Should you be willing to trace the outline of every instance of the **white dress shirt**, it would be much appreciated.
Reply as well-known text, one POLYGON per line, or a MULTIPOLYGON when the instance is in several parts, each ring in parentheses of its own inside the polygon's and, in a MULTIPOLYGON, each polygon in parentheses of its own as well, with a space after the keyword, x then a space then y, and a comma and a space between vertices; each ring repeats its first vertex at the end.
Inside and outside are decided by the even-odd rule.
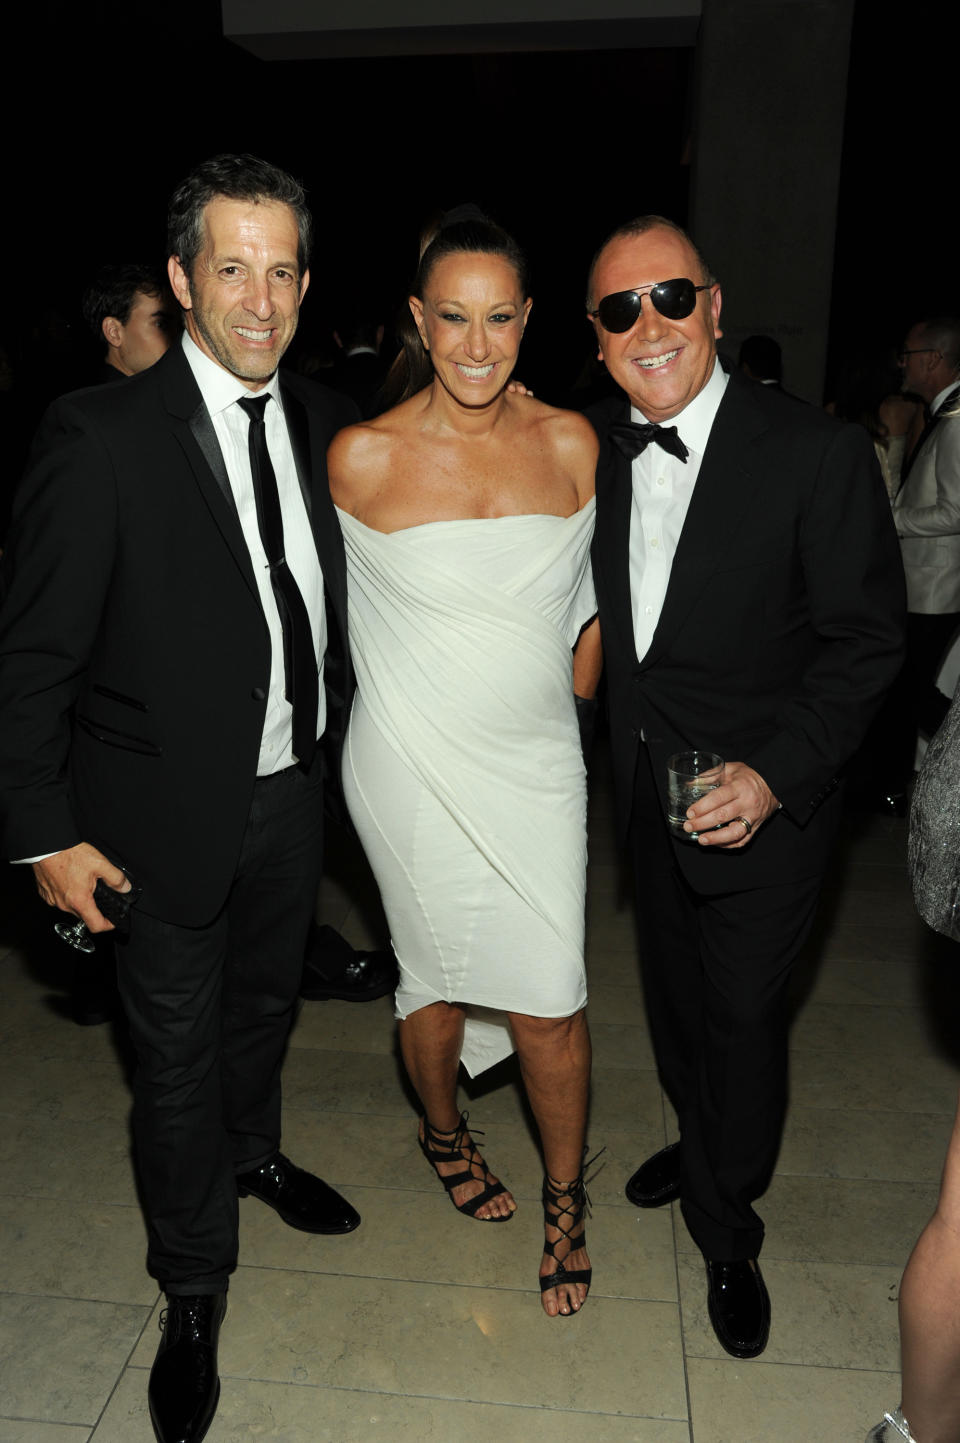
MULTIPOLYGON (((728 378, 716 360, 710 378, 692 401, 664 425, 677 428, 678 434, 690 452, 684 463, 652 441, 632 462, 632 504, 629 545, 629 571, 637 656, 641 661, 649 648, 660 617, 676 550, 712 427, 728 378)), ((631 405, 631 420, 643 424, 650 420, 631 405)))
POLYGON ((285 557, 307 607, 318 661, 319 687, 318 736, 322 735, 326 720, 322 665, 327 642, 322 573, 283 414, 282 397, 276 372, 259 392, 252 392, 237 378, 205 355, 184 331, 183 348, 217 436, 251 560, 270 637, 271 671, 257 775, 269 775, 292 764, 292 707, 285 697, 283 632, 258 523, 249 455, 249 418, 236 402, 267 393, 273 398, 264 411, 267 443, 278 486, 283 521, 285 557))

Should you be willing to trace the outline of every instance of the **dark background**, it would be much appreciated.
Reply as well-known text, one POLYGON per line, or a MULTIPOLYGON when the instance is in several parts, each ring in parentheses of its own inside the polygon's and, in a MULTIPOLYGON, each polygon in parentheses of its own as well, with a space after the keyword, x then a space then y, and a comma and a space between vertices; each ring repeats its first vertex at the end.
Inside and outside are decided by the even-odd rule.
MULTIPOLYGON (((302 177, 318 224, 311 290, 303 311, 303 345, 322 345, 345 300, 354 296, 388 318, 407 292, 421 225, 434 210, 474 199, 517 235, 533 259, 535 309, 519 372, 547 399, 562 397, 591 351, 582 305, 583 277, 592 251, 607 229, 632 214, 653 209, 686 220, 692 114, 693 51, 680 49, 264 63, 222 38, 217 0, 154 9, 126 0, 101 0, 82 6, 37 8, 29 40, 8 52, 7 216, 2 230, 7 292, 0 332, 9 352, 29 365, 45 345, 67 378, 83 337, 77 302, 86 277, 105 259, 163 259, 164 208, 171 186, 200 159, 219 150, 254 150, 302 177), (65 339, 58 315, 72 323, 65 339)), ((859 0, 852 40, 827 384, 850 346, 898 343, 910 322, 927 311, 960 310, 950 199, 952 53, 936 29, 945 7, 920 0, 897 22, 880 22, 872 0, 859 0)), ((810 105, 816 104, 816 76, 811 76, 810 105)))

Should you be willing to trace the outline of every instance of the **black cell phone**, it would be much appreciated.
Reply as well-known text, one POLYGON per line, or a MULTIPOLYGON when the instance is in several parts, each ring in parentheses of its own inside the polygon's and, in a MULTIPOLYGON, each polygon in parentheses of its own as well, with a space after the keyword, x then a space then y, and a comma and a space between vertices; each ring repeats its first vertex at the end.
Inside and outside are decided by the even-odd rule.
POLYGON ((102 878, 98 879, 93 895, 93 900, 104 917, 116 927, 123 929, 128 923, 130 910, 142 893, 142 888, 125 872, 131 883, 130 891, 122 893, 108 886, 102 878))

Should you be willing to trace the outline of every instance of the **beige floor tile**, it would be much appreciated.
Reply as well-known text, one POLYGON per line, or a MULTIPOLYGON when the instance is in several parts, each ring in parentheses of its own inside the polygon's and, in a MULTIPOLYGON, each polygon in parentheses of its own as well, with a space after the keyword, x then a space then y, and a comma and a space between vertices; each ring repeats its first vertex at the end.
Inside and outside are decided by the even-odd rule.
MULTIPOLYGON (((937 1200, 937 1183, 898 1182, 879 1185, 869 1181, 829 1180, 775 1176, 767 1193, 757 1205, 766 1227, 763 1255, 764 1266, 770 1259, 891 1266, 901 1271, 917 1237, 931 1215, 937 1200)), ((678 1231, 678 1249, 686 1253, 696 1249, 684 1228, 678 1231)))
POLYGON ((588 891, 586 907, 586 923, 589 945, 593 952, 599 946, 612 950, 631 952, 636 950, 636 931, 634 913, 631 905, 625 904, 618 907, 611 905, 611 898, 607 895, 591 895, 588 891))
POLYGON ((396 1030, 391 995, 362 1004, 340 1001, 304 1001, 290 1036, 290 1047, 296 1048, 393 1055, 396 1049, 396 1030))
POLYGON ((828 1443, 862 1443, 868 1430, 899 1397, 899 1377, 890 1373, 823 1367, 794 1367, 757 1360, 742 1362, 727 1357, 722 1361, 691 1359, 688 1368, 694 1443, 810 1443, 821 1439, 828 1443))
MULTIPOLYGON (((363 1219, 360 1229, 343 1237, 308 1237, 285 1226, 271 1210, 250 1201, 241 1206, 240 1255, 243 1265, 534 1292, 542 1247, 542 1213, 538 1196, 520 1198, 517 1212, 508 1223, 484 1224, 458 1214, 438 1184, 427 1193, 366 1188, 349 1192, 363 1219)), ((596 1296, 676 1302, 677 1292, 673 1231, 669 1211, 638 1217, 629 1207, 595 1205, 587 1223, 587 1239, 594 1272, 593 1292, 596 1296)))
POLYGON ((955 1064, 925 1052, 905 1052, 897 1055, 895 1066, 887 1054, 866 1052, 854 1057, 833 1053, 799 1051, 793 1054, 791 1065, 791 1095, 795 1103, 805 1107, 856 1109, 954 1115, 960 1070, 955 1064))
POLYGON ((923 1008, 879 1005, 862 1006, 824 1003, 810 1000, 792 1026, 790 1044, 793 1052, 806 1051, 840 1052, 850 1057, 880 1053, 887 1058, 897 1057, 901 1052, 934 1049, 935 1039, 930 1017, 923 1008))
POLYGON ((158 1288, 145 1272, 146 1234, 141 1211, 137 1206, 107 1206, 62 1199, 0 1197, 0 1234, 4 1241, 0 1256, 0 1291, 154 1306, 158 1288))
POLYGON ((149 1316, 150 1308, 8 1294, 0 1296, 0 1359, 2 1363, 2 1407, 7 1414, 50 1422, 94 1424, 149 1316))
MULTIPOLYGON (((360 1390, 289 1385, 224 1376, 218 1413, 207 1436, 207 1443, 382 1443, 534 1443, 686 1443, 690 1443, 687 1422, 616 1416, 606 1413, 565 1413, 542 1407, 509 1407, 472 1401, 462 1402, 439 1396, 447 1379, 435 1379, 434 1396, 408 1397, 360 1390)), ((90 1443, 154 1443, 146 1402, 147 1370, 130 1368, 125 1374, 90 1443)))
MULTIPOLYGON (((398 1188, 432 1196, 440 1185, 416 1144, 416 1115, 411 1108, 403 1118, 311 1112, 287 1108, 284 1113, 284 1150, 295 1161, 345 1192, 362 1213, 362 1198, 357 1188, 398 1188)), ((623 1185, 642 1160, 663 1146, 667 1138, 663 1107, 658 1094, 651 1088, 648 1104, 632 1118, 629 1131, 607 1130, 595 1119, 588 1134, 591 1155, 602 1147, 606 1149, 591 1172, 589 1191, 595 1205, 629 1206, 623 1194, 623 1185)), ((542 1163, 537 1142, 518 1109, 500 1119, 471 1106, 471 1122, 486 1134, 478 1140, 496 1176, 502 1177, 518 1198, 538 1200, 542 1178, 542 1163)), ((243 1201, 241 1215, 255 1204, 243 1201)))
POLYGON ((300 1109, 378 1114, 386 1116, 407 1114, 409 1107, 402 1085, 402 1069, 399 1059, 390 1054, 347 1052, 328 1049, 295 1047, 288 1052, 283 1073, 284 1104, 300 1109))
POLYGON ((921 1005, 923 998, 922 974, 912 955, 882 960, 867 960, 854 943, 843 952, 814 959, 805 958, 798 962, 794 980, 794 991, 803 999, 803 1004, 858 1004, 904 1006, 921 1005))
MULTIPOLYGON (((29 1059, 13 1054, 0 1054, 0 1111, 9 1117, 77 1123, 93 1123, 110 1120, 119 1133, 124 1130, 131 1110, 131 1099, 122 1065, 115 1057, 80 1059, 70 1056, 29 1059)), ((59 1026, 73 1028, 74 1024, 64 1021, 59 1026)))
MULTIPOLYGON (((677 1419, 686 1416, 676 1305, 594 1298, 578 1319, 546 1319, 535 1293, 313 1275, 241 1267, 234 1278, 230 1308, 221 1338, 221 1373, 277 1381, 420 1395, 433 1393, 438 1360, 444 1360, 447 1396, 538 1407, 548 1397, 557 1408, 583 1412, 626 1412, 677 1419), (630 1332, 632 1359, 624 1365, 622 1339, 630 1332)), ((151 1362, 152 1341, 142 1340, 133 1360, 139 1366, 151 1362)))
POLYGON ((624 985, 599 982, 593 978, 589 979, 588 1017, 592 1027, 598 1024, 632 1025, 647 1029, 647 1022, 642 993, 634 965, 632 979, 624 985))
POLYGON ((790 1106, 777 1165, 777 1174, 859 1178, 908 1182, 939 1182, 953 1120, 947 1113, 921 1114, 790 1106))
POLYGON ((4 1418, 0 1414, 0 1443, 86 1443, 91 1436, 90 1430, 86 1425, 78 1426, 52 1424, 4 1418))
POLYGON ((29 1122, 0 1128, 0 1195, 30 1197, 64 1197, 80 1202, 101 1203, 107 1205, 136 1205, 137 1200, 128 1132, 125 1123, 108 1117, 98 1122, 70 1122, 63 1119, 34 1118, 29 1122))
POLYGON ((926 940, 932 935, 916 915, 901 916, 894 919, 888 919, 881 923, 855 916, 850 920, 836 919, 826 932, 818 939, 825 957, 857 957, 864 968, 878 962, 909 963, 922 954, 926 940))
MULTIPOLYGON (((896 1301, 902 1266, 877 1267, 768 1260, 765 1252, 761 1264, 771 1300, 772 1321, 769 1345, 762 1357, 766 1362, 893 1372, 900 1366, 896 1301)), ((707 1311, 705 1269, 698 1255, 683 1254, 678 1258, 685 1350, 687 1357, 726 1358, 710 1324, 707 1311)))
POLYGON ((590 1029, 593 1047, 593 1063, 595 1068, 655 1070, 656 1064, 649 1033, 645 1025, 606 1023, 595 1020, 591 1011, 590 1029))
POLYGON ((594 938, 588 933, 586 949, 586 965, 588 992, 599 985, 617 988, 642 1002, 640 974, 636 948, 632 943, 629 947, 606 945, 602 938, 594 938))

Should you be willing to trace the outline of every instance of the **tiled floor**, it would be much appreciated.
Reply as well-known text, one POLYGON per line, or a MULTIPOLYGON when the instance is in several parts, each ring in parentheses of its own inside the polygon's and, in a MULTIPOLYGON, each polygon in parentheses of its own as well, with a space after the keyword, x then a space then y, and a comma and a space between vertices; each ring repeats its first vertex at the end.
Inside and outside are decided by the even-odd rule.
MULTIPOLYGON (((769 1228, 763 1262, 775 1318, 769 1348, 761 1359, 741 1364, 722 1353, 706 1321, 703 1268, 675 1209, 638 1214, 623 1198, 622 1183, 639 1161, 671 1136, 672 1119, 658 1087, 637 984, 630 909, 621 902, 602 757, 593 786, 588 951, 595 1055, 591 1147, 606 1146, 588 1235, 596 1276, 588 1305, 577 1319, 548 1321, 535 1290, 540 1241, 538 1156, 510 1067, 464 1096, 492 1162, 521 1200, 510 1227, 484 1227, 456 1215, 415 1148, 415 1120, 395 1055, 390 1004, 307 1003, 297 1023, 286 1067, 285 1147, 347 1193, 365 1217, 362 1229, 346 1238, 314 1238, 291 1231, 253 1199, 241 1203, 241 1255, 221 1344, 222 1401, 209 1443, 376 1443, 377 1439, 497 1443, 861 1443, 868 1428, 898 1398, 896 1296, 903 1261, 933 1205, 960 1073, 954 958, 915 918, 904 871, 905 823, 852 821, 798 983, 790 1113, 778 1172, 761 1208, 769 1228)), ((0 1112, 0 1443, 151 1443, 144 1391, 158 1337, 159 1295, 143 1269, 144 1235, 129 1156, 127 1079, 118 1034, 107 1027, 80 1029, 57 1013, 66 960, 20 876, 5 870, 0 931, 0 1112)), ((379 925, 350 877, 324 882, 321 915, 364 944, 379 925)))

